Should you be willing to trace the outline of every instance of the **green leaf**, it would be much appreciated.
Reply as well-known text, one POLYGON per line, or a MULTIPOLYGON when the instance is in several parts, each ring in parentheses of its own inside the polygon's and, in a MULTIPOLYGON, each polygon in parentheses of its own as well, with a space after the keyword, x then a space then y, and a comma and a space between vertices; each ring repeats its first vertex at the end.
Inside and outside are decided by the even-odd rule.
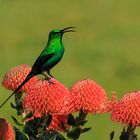
POLYGON ((125 131, 125 127, 121 133, 121 134, 120 138, 119 136, 120 140, 137 140, 137 136, 134 131, 135 129, 136 128, 131 126, 133 125, 131 123, 127 128, 125 131))
POLYGON ((55 131, 51 131, 53 132, 46 132, 44 136, 43 135, 43 140, 53 140, 57 137, 58 133, 55 131))
POLYGON ((124 127, 122 132, 121 133, 120 137, 118 138, 121 140, 126 140, 126 134, 125 127, 124 127))
POLYGON ((23 124, 18 122, 18 120, 13 116, 11 116, 11 117, 15 123, 15 124, 19 126, 23 126, 23 124))
POLYGON ((67 136, 70 138, 74 139, 78 139, 81 133, 81 128, 77 127, 74 127, 71 131, 67 133, 67 136))
POLYGON ((86 122, 87 124, 87 120, 77 120, 77 125, 81 125, 81 126, 85 125, 86 122))
POLYGON ((113 140, 114 136, 114 132, 113 130, 110 134, 110 140, 113 140))
POLYGON ((62 134, 58 133, 56 137, 56 140, 66 140, 66 139, 62 134))
POLYGON ((15 139, 18 140, 29 140, 29 138, 25 133, 20 131, 20 130, 15 127, 14 126, 15 135, 15 139))
POLYGON ((61 134, 56 131, 52 131, 50 132, 46 132, 44 136, 43 135, 43 140, 55 140, 53 139, 58 140, 66 140, 66 138, 61 134))
POLYGON ((76 122, 77 126, 81 125, 82 127, 87 121, 86 119, 85 121, 87 114, 88 113, 86 113, 81 110, 80 109, 79 115, 80 116, 76 117, 76 122))
POLYGON ((17 109, 16 105, 15 105, 12 103, 10 103, 10 104, 13 109, 17 109))
POLYGON ((45 128, 48 127, 50 126, 48 125, 50 125, 52 120, 52 116, 51 115, 47 115, 49 116, 46 116, 44 120, 44 124, 43 124, 45 128))
POLYGON ((87 113, 86 113, 81 110, 80 109, 79 116, 80 121, 81 120, 85 120, 85 119, 87 115, 87 113))
POLYGON ((74 126, 76 126, 76 122, 74 116, 71 114, 69 114, 68 119, 68 124, 74 126))
POLYGON ((15 99, 16 99, 20 100, 22 97, 23 93, 21 92, 17 92, 19 93, 15 94, 15 99))
POLYGON ((26 123, 23 129, 23 132, 29 135, 30 136, 36 136, 36 134, 34 130, 31 126, 32 125, 30 125, 27 123, 26 123))
POLYGON ((27 120, 27 119, 32 117, 32 112, 28 113, 23 119, 23 121, 27 120))
POLYGON ((81 133, 84 133, 90 130, 92 128, 90 127, 88 128, 83 128, 81 131, 81 133))

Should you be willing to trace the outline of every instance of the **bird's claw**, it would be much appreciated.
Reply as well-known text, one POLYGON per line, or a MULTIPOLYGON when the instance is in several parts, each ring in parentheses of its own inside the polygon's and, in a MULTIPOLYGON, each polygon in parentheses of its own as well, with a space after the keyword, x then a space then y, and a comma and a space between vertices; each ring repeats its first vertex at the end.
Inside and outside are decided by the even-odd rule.
POLYGON ((48 83, 53 84, 54 84, 54 81, 53 83, 49 77, 48 83))
POLYGON ((49 82, 47 83, 54 84, 51 80, 53 77, 52 75, 51 78, 46 75, 43 73, 42 73, 45 77, 45 79, 49 82))
POLYGON ((53 78, 47 77, 44 78, 48 81, 49 84, 54 84, 54 81, 53 83, 51 79, 53 78))

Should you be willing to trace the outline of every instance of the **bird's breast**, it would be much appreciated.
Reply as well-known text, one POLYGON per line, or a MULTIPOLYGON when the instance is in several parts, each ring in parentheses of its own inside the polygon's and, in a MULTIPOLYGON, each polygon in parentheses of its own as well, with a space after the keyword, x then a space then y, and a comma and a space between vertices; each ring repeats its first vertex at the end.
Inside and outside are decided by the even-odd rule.
POLYGON ((62 59, 64 52, 64 50, 60 50, 62 51, 58 51, 54 52, 54 54, 52 58, 47 62, 46 66, 46 70, 49 70, 53 67, 62 59))

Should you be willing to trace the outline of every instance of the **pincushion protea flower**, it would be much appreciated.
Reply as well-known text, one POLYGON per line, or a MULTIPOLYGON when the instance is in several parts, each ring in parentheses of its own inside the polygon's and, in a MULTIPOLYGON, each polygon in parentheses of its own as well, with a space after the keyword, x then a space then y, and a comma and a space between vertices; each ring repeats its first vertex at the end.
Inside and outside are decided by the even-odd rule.
POLYGON ((69 127, 68 122, 67 124, 68 119, 68 115, 54 115, 53 114, 51 123, 47 129, 47 130, 51 130, 62 131, 62 132, 68 129, 69 127))
POLYGON ((106 91, 95 82, 89 79, 85 79, 87 80, 82 80, 75 83, 70 89, 70 91, 74 99, 75 103, 75 107, 77 111, 81 110, 81 108, 84 112, 95 113, 102 113, 110 111, 116 103, 116 99, 114 94, 111 101, 108 100, 107 96, 106 91))
POLYGON ((71 113, 73 111, 74 107, 73 101, 70 93, 68 89, 67 89, 60 83, 56 80, 52 78, 52 79, 49 80, 51 81, 50 83, 47 79, 41 80, 35 83, 33 87, 28 91, 24 99, 23 104, 24 108, 27 110, 32 111, 34 117, 39 117, 43 114, 45 113, 47 115, 48 113, 52 115, 53 114, 55 114, 62 115, 71 113))
MULTIPOLYGON (((7 71, 3 79, 2 85, 6 88, 13 91, 24 81, 26 77, 29 73, 31 70, 30 66, 26 64, 22 64, 22 65, 11 68, 8 72, 7 71)), ((37 77, 35 76, 29 80, 29 81, 19 90, 23 92, 26 91, 32 87, 37 80, 37 77)))
POLYGON ((14 140, 14 132, 12 127, 11 126, 5 119, 1 118, 0 119, 0 140, 14 140))
POLYGON ((115 106, 112 113, 111 118, 114 121, 119 122, 123 124, 132 125, 133 127, 136 126, 140 126, 140 91, 133 91, 135 92, 130 92, 124 95, 120 100, 115 106))

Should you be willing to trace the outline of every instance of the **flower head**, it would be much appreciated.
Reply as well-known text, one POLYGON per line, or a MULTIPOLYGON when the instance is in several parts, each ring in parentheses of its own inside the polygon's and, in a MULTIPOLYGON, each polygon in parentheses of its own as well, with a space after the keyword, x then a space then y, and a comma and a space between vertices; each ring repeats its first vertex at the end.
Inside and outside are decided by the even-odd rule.
POLYGON ((135 92, 130 92, 124 95, 120 100, 115 106, 112 113, 111 118, 113 121, 120 122, 120 123, 129 125, 131 124, 133 126, 140 126, 140 91, 133 91, 135 92))
POLYGON ((0 119, 0 140, 14 140, 14 132, 12 127, 11 126, 5 119, 1 118, 0 119))
POLYGON ((73 111, 74 105, 71 95, 68 89, 67 89, 60 83, 56 80, 52 78, 50 83, 47 79, 46 81, 46 79, 38 81, 27 93, 24 99, 23 104, 24 108, 27 110, 32 111, 32 112, 35 117, 39 117, 43 114, 45 113, 47 116, 48 112, 49 114, 53 114, 62 115, 71 113, 73 111))
POLYGON ((114 97, 113 95, 112 101, 108 101, 107 95, 105 90, 101 87, 95 82, 89 79, 87 79, 85 80, 79 81, 74 84, 71 88, 70 91, 73 97, 75 102, 76 108, 77 111, 81 110, 81 109, 86 112, 97 113, 102 113, 107 112, 111 110, 116 101, 115 95, 114 97))
MULTIPOLYGON (((8 72, 7 71, 3 79, 2 85, 6 88, 13 91, 24 81, 26 77, 29 73, 31 70, 30 66, 26 64, 22 64, 22 65, 11 68, 8 72)), ((23 92, 26 91, 31 88, 36 81, 37 81, 37 77, 34 76, 34 77, 29 80, 29 81, 19 90, 23 92)))
POLYGON ((69 126, 67 122, 68 120, 68 115, 54 115, 53 114, 51 123, 47 129, 50 130, 62 131, 62 132, 69 128, 69 126))

